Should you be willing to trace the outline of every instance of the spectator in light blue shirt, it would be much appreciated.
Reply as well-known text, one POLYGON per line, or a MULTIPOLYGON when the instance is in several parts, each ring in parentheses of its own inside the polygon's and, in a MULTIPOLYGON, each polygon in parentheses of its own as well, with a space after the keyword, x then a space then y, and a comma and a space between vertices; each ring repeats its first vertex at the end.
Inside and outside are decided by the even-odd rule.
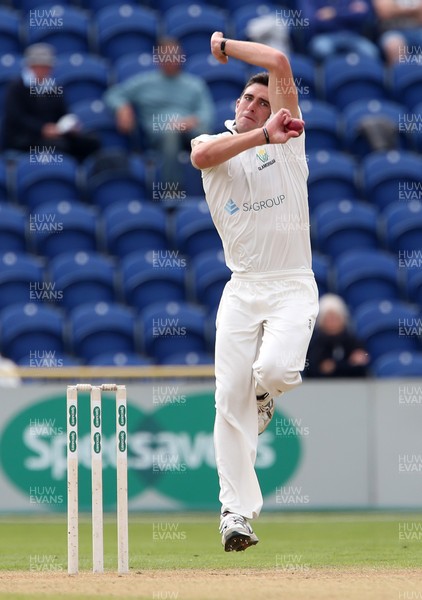
POLYGON ((205 131, 212 129, 214 117, 214 105, 208 88, 203 79, 182 71, 186 58, 178 41, 172 38, 162 38, 154 50, 153 60, 158 63, 158 69, 153 69, 135 76, 110 88, 105 95, 105 102, 115 113, 118 130, 126 134, 134 132, 139 117, 141 129, 148 146, 160 154, 163 164, 162 179, 169 183, 181 183, 177 158, 179 151, 190 148, 190 139, 205 131))

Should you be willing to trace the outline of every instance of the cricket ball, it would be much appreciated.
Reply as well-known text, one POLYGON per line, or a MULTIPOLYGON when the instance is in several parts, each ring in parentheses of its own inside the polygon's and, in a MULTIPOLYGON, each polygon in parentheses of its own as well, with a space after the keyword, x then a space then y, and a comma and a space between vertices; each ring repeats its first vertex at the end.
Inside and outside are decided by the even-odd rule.
POLYGON ((302 133, 304 129, 302 121, 298 119, 293 118, 290 122, 286 127, 286 129, 292 131, 296 131, 300 134, 302 133))

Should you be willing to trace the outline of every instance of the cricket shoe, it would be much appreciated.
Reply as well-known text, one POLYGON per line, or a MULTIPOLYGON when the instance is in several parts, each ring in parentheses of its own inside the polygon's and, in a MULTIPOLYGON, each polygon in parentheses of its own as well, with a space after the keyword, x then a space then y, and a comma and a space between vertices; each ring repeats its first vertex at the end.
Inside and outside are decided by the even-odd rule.
POLYGON ((274 404, 273 398, 270 398, 268 393, 266 393, 261 396, 257 396, 258 420, 258 435, 262 434, 263 432, 268 426, 274 414, 275 409, 274 404))
POLYGON ((242 516, 235 513, 226 512, 221 515, 220 526, 219 530, 222 535, 222 544, 226 552, 235 551, 245 551, 249 546, 256 545, 259 541, 247 520, 242 516))

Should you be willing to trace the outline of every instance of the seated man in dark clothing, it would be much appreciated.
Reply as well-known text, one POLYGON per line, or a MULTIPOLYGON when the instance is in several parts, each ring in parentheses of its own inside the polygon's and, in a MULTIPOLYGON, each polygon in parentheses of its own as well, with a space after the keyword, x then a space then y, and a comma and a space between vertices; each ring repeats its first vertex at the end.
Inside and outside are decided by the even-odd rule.
POLYGON ((55 153, 66 153, 72 155, 78 160, 82 160, 91 153, 99 149, 99 143, 94 136, 81 133, 76 117, 69 115, 62 89, 51 76, 55 60, 54 50, 49 44, 35 44, 28 47, 25 53, 25 64, 21 76, 10 83, 6 92, 5 107, 3 123, 3 145, 6 150, 12 149, 24 152, 41 153, 47 149, 50 153, 52 147, 55 153))
POLYGON ((340 297, 333 294, 326 294, 320 298, 320 309, 314 333, 308 351, 308 367, 306 371, 306 376, 319 378, 350 377, 363 377, 367 375, 367 368, 369 357, 362 344, 354 335, 349 326, 349 315, 346 305, 340 297))

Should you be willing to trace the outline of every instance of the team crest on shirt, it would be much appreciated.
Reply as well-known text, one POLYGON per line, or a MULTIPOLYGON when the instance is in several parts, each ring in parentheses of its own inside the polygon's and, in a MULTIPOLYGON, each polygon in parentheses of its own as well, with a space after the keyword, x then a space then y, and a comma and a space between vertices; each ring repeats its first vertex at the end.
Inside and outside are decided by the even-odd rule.
POLYGON ((259 161, 264 164, 258 166, 259 171, 275 163, 275 159, 269 160, 269 156, 268 151, 264 148, 262 147, 257 150, 256 155, 259 160, 259 161))

